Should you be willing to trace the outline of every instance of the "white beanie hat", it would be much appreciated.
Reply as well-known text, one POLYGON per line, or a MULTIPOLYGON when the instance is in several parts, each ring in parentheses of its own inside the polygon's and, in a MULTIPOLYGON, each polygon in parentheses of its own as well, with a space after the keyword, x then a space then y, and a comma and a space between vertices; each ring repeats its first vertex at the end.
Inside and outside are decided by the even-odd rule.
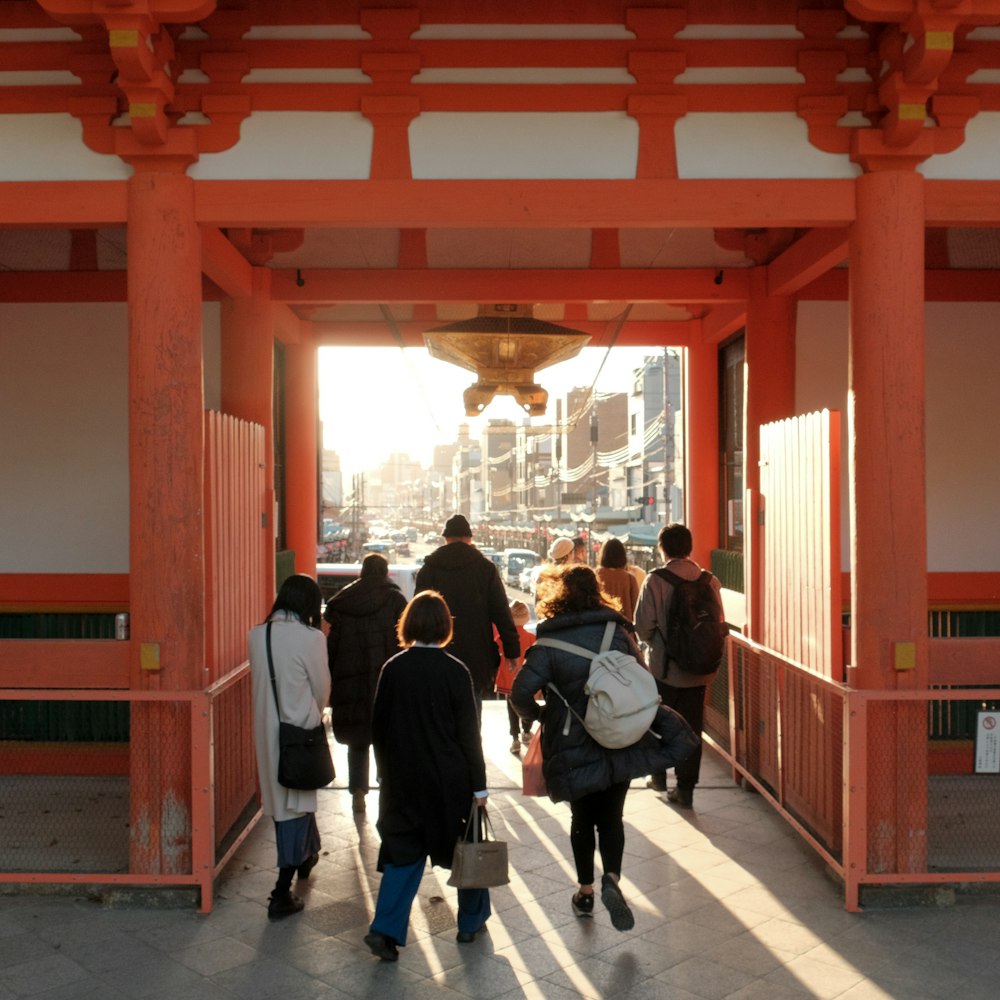
POLYGON ((557 563, 566 559, 574 552, 574 545, 572 539, 565 537, 558 537, 550 546, 548 552, 548 556, 551 561, 557 563))

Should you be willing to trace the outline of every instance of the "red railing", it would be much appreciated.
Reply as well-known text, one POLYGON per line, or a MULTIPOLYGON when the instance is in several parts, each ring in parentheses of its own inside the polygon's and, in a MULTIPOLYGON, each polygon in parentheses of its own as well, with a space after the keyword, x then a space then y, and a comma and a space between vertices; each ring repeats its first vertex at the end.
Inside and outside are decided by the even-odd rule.
MULTIPOLYGON (((149 840, 168 841, 162 830, 141 829, 133 820, 134 803, 149 793, 133 788, 134 776, 145 772, 133 762, 127 774, 81 774, 78 769, 38 774, 31 771, 35 752, 32 742, 5 745, 3 768, 8 835, 0 846, 0 883, 63 883, 120 886, 196 887, 200 892, 200 909, 208 913, 213 907, 213 882, 260 816, 251 727, 249 670, 245 665, 205 691, 187 692, 94 691, 39 689, 0 689, 0 699, 25 702, 58 699, 93 701, 127 701, 133 706, 172 708, 187 732, 182 746, 176 729, 160 747, 167 771, 187 773, 178 786, 183 794, 156 815, 171 823, 169 848, 152 857, 148 849, 149 840), (55 815, 58 837, 53 837, 55 815)), ((131 744, 130 754, 142 751, 131 744)))
POLYGON ((936 773, 928 767, 929 739, 927 722, 931 704, 950 701, 993 703, 1000 698, 1000 688, 909 691, 853 690, 740 637, 732 636, 728 650, 729 742, 706 737, 731 763, 737 776, 765 796, 844 881, 846 907, 858 910, 865 885, 921 885, 1000 882, 995 830, 1000 824, 1000 774, 936 773), (879 789, 910 789, 903 802, 884 803, 879 789), (891 815, 893 827, 887 838, 883 816, 891 815))

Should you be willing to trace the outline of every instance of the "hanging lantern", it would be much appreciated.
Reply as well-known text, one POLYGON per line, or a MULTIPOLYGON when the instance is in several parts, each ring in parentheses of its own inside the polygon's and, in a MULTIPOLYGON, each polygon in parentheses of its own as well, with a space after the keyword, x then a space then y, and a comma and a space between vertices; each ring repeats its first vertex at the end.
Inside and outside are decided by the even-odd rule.
POLYGON ((535 380, 535 372, 556 363, 575 357, 590 338, 580 331, 535 319, 532 305, 480 305, 477 317, 433 329, 424 334, 425 343, 431 356, 477 373, 478 381, 465 390, 463 398, 468 416, 479 416, 496 395, 511 395, 529 416, 542 416, 546 410, 548 394, 535 380))

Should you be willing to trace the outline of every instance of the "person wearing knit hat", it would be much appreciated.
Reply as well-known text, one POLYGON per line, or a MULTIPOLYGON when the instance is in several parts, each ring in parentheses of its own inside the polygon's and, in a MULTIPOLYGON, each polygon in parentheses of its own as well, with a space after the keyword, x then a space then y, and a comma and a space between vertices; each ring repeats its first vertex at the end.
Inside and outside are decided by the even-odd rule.
POLYGON ((472 544, 472 530, 466 517, 457 512, 447 519, 442 534, 446 542, 426 557, 415 578, 415 591, 434 590, 443 597, 453 618, 453 637, 446 650, 465 664, 472 676, 480 719, 483 697, 493 693, 501 654, 494 639, 495 625, 503 658, 516 663, 520 655, 520 642, 508 603, 507 594, 495 564, 472 544))
POLYGON ((548 552, 548 557, 551 562, 557 565, 562 565, 567 563, 571 560, 574 550, 574 545, 572 539, 565 537, 558 537, 550 546, 548 552))
POLYGON ((461 514, 455 514, 447 520, 441 535, 446 539, 472 539, 472 530, 467 519, 461 514))

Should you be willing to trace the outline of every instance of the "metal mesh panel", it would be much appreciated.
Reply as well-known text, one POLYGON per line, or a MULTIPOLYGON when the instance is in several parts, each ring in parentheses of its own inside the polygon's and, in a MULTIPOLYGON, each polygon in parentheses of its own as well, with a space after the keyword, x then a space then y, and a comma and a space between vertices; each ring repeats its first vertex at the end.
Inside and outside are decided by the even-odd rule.
MULTIPOLYGON (((1000 857, 1000 774, 976 774, 972 748, 966 756, 942 760, 929 753, 926 723, 928 704, 936 704, 937 692, 923 692, 915 698, 870 701, 867 712, 867 780, 868 871, 879 875, 960 872, 998 873, 1000 857)), ((960 694, 950 700, 974 720, 976 711, 985 705, 996 704, 996 700, 969 702, 960 694)))
POLYGON ((6 738, 0 746, 0 882, 88 883, 98 885, 199 886, 202 910, 211 910, 213 878, 259 816, 253 737, 250 672, 245 664, 204 692, 108 691, 3 689, 1 704, 23 715, 46 705, 49 699, 73 708, 95 708, 106 702, 129 717, 129 742, 74 742, 6 738))
MULTIPOLYGON (((121 873, 129 870, 129 781, 123 776, 12 775, 8 773, 3 776, 3 795, 0 804, 0 872, 121 873)), ((27 759, 26 748, 4 748, 4 771, 16 770, 27 759)))

